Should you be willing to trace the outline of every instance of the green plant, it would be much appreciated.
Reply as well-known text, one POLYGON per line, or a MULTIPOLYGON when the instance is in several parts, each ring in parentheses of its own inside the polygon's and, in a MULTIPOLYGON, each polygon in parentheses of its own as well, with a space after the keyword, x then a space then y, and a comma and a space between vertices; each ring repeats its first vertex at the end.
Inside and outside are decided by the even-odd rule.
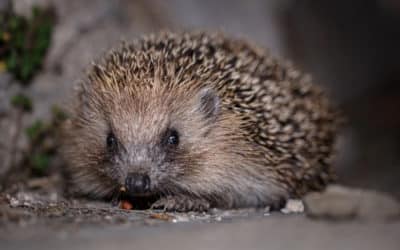
POLYGON ((67 117, 66 113, 63 110, 56 106, 51 107, 52 112, 52 116, 51 120, 47 121, 37 120, 30 125, 25 131, 27 136, 29 140, 30 148, 26 155, 26 162, 33 175, 38 176, 43 176, 47 174, 48 170, 51 166, 51 162, 57 155, 57 150, 59 146, 58 140, 58 136, 61 124, 67 117))
POLYGON ((45 127, 42 121, 38 120, 31 125, 31 126, 26 129, 26 133, 30 141, 34 141, 38 140, 45 130, 45 127))
POLYGON ((50 160, 52 156, 50 154, 42 153, 36 153, 38 154, 34 154, 31 159, 32 170, 35 175, 44 175, 49 166, 50 160))
POLYGON ((32 102, 26 95, 22 94, 17 94, 11 97, 11 104, 15 107, 20 109, 26 112, 31 112, 33 107, 32 102))
POLYGON ((32 10, 32 17, 28 19, 22 16, 17 15, 11 10, 0 12, 0 70, 7 70, 23 83, 27 84, 34 75, 41 67, 47 50, 50 44, 54 21, 54 15, 52 9, 40 9, 35 6, 32 10))

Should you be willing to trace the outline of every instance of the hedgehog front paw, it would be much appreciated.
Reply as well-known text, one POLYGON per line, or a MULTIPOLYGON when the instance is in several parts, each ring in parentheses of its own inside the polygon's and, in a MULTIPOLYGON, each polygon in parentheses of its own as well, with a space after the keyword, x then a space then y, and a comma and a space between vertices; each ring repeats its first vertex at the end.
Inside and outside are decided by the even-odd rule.
POLYGON ((190 211, 199 211, 197 212, 207 211, 210 207, 210 206, 209 202, 203 199, 193 197, 183 196, 167 196, 161 198, 154 203, 151 207, 151 209, 162 209, 165 211, 187 212, 190 211))

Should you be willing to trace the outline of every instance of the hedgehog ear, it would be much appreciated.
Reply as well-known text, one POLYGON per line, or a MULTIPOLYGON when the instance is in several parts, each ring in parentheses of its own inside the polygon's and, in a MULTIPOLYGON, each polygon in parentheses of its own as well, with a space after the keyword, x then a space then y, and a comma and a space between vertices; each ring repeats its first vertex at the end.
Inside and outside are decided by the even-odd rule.
POLYGON ((212 119, 216 117, 219 111, 220 100, 216 93, 211 89, 207 88, 205 88, 200 91, 198 95, 199 108, 200 112, 202 112, 207 119, 212 119))

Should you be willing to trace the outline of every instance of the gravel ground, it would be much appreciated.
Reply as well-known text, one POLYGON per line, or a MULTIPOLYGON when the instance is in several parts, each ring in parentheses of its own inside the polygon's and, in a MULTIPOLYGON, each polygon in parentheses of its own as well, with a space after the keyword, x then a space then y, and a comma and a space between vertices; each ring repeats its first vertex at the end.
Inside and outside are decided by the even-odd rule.
MULTIPOLYGON (((159 210, 124 210, 107 203, 74 199, 65 199, 56 192, 44 193, 40 191, 21 191, 13 195, 1 195, 0 200, 0 249, 111 249, 115 248, 122 249, 241 249, 311 249, 398 249, 400 228, 400 220, 393 218, 389 220, 367 220, 363 218, 334 218, 316 220, 308 217, 303 213, 303 202, 298 200, 290 200, 282 211, 270 212, 268 208, 262 209, 248 209, 226 210, 213 209, 208 212, 198 213, 165 213, 159 210)), ((347 202, 351 204, 350 194, 355 191, 342 189, 346 194, 347 202)))

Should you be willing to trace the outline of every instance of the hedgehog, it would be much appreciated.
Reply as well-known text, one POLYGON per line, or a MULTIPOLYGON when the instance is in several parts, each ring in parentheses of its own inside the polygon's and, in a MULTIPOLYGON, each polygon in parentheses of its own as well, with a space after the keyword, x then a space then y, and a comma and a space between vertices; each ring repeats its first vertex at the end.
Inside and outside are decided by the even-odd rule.
POLYGON ((337 111, 321 88, 313 84, 310 76, 299 71, 290 62, 275 58, 270 52, 243 39, 228 37, 221 33, 201 32, 161 32, 142 37, 130 43, 124 42, 117 48, 112 50, 91 66, 84 78, 79 82, 69 119, 64 128, 65 133, 64 154, 68 164, 67 172, 74 190, 94 198, 111 199, 124 191, 134 198, 156 197, 150 208, 172 211, 202 211, 212 208, 226 209, 248 207, 280 207, 288 198, 298 198, 310 191, 320 190, 336 178, 331 167, 338 124, 337 111))

